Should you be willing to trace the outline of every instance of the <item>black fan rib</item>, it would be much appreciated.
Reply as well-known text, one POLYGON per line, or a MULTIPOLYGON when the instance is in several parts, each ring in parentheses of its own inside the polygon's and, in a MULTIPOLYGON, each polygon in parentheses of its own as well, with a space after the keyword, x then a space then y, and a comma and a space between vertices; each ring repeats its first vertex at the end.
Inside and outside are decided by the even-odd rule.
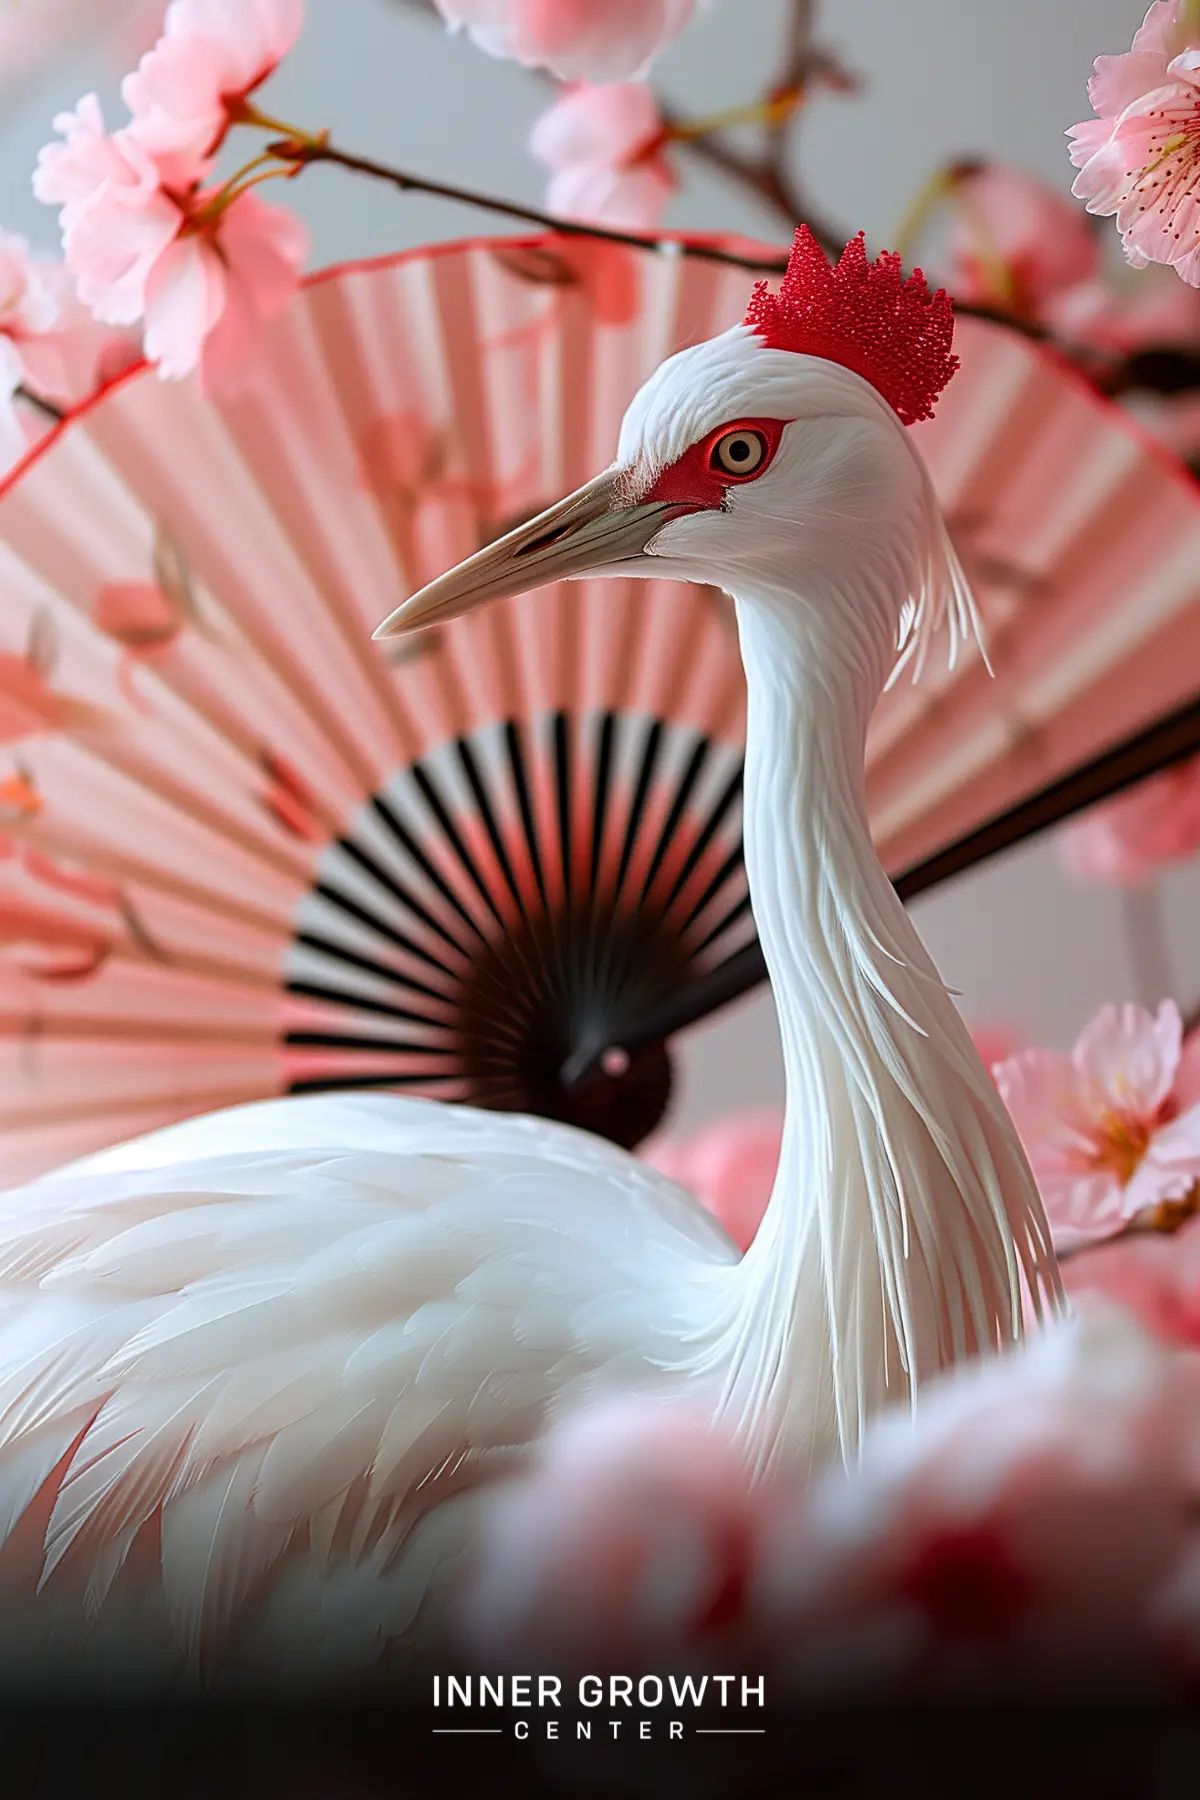
POLYGON ((483 740, 462 735, 448 747, 464 780, 451 792, 433 760, 417 762, 371 799, 363 822, 388 833, 387 858, 358 827, 350 829, 326 857, 297 934, 288 991, 329 1010, 285 1034, 288 1046, 313 1053, 291 1091, 394 1088, 563 1119, 633 1147, 656 1127, 669 1100, 673 1076, 666 1050, 655 1045, 580 1092, 565 1087, 561 1069, 591 1045, 620 1040, 630 1024, 682 992, 721 959, 709 954, 747 911, 736 810, 742 784, 737 770, 707 803, 696 798, 718 750, 710 740, 657 719, 605 711, 583 721, 561 710, 532 721, 505 720, 483 740), (696 924, 724 896, 723 915, 700 944, 696 924), (682 866, 666 883, 662 871, 673 843, 687 844, 682 866), (339 862, 369 876, 369 890, 350 892, 339 862), (392 1022, 397 1033, 355 1030, 355 1016, 392 1022), (545 838, 535 802, 535 788, 552 798, 545 838), (354 978, 365 974, 377 985, 374 993, 359 992, 354 978), (471 848, 486 841, 495 867, 471 848), (396 793, 406 787, 414 798, 401 807, 396 793))

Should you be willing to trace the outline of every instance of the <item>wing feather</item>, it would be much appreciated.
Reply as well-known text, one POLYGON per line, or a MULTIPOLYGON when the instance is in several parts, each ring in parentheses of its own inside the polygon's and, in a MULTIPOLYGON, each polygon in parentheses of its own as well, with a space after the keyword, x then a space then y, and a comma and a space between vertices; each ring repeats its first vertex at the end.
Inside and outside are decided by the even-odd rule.
POLYGON ((607 1376, 649 1380, 679 1359, 680 1278, 737 1259, 733 1245, 687 1196, 619 1151, 562 1126, 380 1096, 328 1097, 235 1109, 121 1147, 0 1197, 0 1541, 7 1541, 52 1477, 36 1579, 66 1649, 121 1598, 121 1617, 134 1616, 148 1557, 129 1554, 136 1541, 153 1543, 160 1623, 174 1634, 180 1672, 217 1664, 233 1645, 273 1644, 286 1668, 302 1651, 293 1634, 303 1626, 323 1657, 369 1660, 410 1625, 469 1535, 472 1489, 514 1463, 554 1411, 607 1376))

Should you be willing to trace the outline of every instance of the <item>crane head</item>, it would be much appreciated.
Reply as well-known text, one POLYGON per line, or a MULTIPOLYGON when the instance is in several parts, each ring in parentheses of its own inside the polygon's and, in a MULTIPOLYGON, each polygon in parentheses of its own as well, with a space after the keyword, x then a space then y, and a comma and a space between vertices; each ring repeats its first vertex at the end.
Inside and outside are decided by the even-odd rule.
POLYGON ((720 585, 738 596, 793 593, 804 587, 844 589, 848 572, 867 570, 888 601, 878 609, 884 634, 923 643, 951 600, 954 627, 973 629, 974 613, 922 463, 903 422, 930 415, 932 401, 958 365, 949 352, 950 314, 944 295, 930 297, 919 274, 901 282, 898 257, 867 264, 859 236, 834 269, 802 227, 782 288, 773 295, 760 283, 741 324, 667 359, 638 392, 624 416, 615 463, 583 487, 438 578, 399 606, 374 634, 378 639, 438 626, 487 602, 571 578, 669 578, 720 585))

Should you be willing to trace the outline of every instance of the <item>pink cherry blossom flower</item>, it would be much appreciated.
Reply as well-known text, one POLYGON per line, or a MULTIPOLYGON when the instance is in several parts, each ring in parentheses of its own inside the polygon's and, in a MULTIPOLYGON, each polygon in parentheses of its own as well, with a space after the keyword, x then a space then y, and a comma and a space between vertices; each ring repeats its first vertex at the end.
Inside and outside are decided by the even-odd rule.
POLYGON ((547 208, 562 217, 634 230, 656 228, 677 184, 663 153, 666 138, 654 93, 642 83, 629 82, 603 87, 578 86, 566 91, 536 123, 530 136, 530 149, 552 172, 547 191, 547 208))
POLYGON ((270 76, 299 37, 303 22, 303 0, 173 0, 166 14, 163 35, 124 82, 121 92, 133 118, 129 129, 143 149, 156 157, 202 160, 212 156, 249 97, 270 76))
POLYGON ((1168 264, 1189 284, 1200 287, 1200 44, 1192 40, 1185 13, 1186 0, 1153 0, 1128 54, 1097 57, 1087 92, 1098 117, 1071 128, 1071 160, 1079 170, 1072 192, 1095 214, 1115 217, 1128 261, 1139 267, 1151 261, 1168 264))
POLYGON ((1200 292, 1176 280, 1170 271, 1160 266, 1141 271, 1122 286, 1099 275, 1050 298, 1044 308, 1044 322, 1068 344, 1110 355, 1124 356, 1143 349, 1200 347, 1200 292))
POLYGON ((548 69, 565 81, 614 82, 644 74, 653 55, 688 24, 695 0, 435 0, 451 29, 466 29, 478 46, 489 54, 548 69))
POLYGON ((1200 1040, 1194 1035, 1184 1047, 1178 1007, 1166 1000, 1154 1018, 1139 1005, 1105 1006, 1084 1030, 1070 1055, 1030 1049, 999 1065, 995 1077, 1033 1166, 1056 1240, 1066 1249, 1082 1240, 1109 1235, 1158 1207, 1190 1201, 1200 1181, 1200 1040))
POLYGON ((898 1410, 868 1424, 856 1468, 779 1468, 753 1483, 734 1441, 681 1404, 648 1397, 611 1401, 558 1423, 519 1477, 484 1497, 480 1532, 465 1577, 458 1619, 464 1649, 487 1666, 619 1670, 745 1668, 766 1676, 775 1701, 885 1692, 987 1692, 1032 1681, 1040 1694, 1114 1674, 1168 1686, 1175 1671, 1162 1658, 1162 1621, 1188 1566, 1200 1446, 1200 1362, 1157 1345, 1126 1312, 1090 1298, 1075 1318, 1046 1329, 1016 1353, 960 1367, 924 1387, 913 1416, 898 1410))
POLYGON ((1155 1344, 1126 1312, 1091 1300, 1073 1320, 1046 1329, 1019 1352, 959 1369, 924 1388, 912 1419, 894 1412, 868 1427, 858 1470, 821 1473, 781 1540, 761 1559, 770 1576, 754 1596, 766 1666, 783 1661, 790 1691, 808 1696, 848 1687, 860 1694, 896 1683, 941 1692, 951 1691, 1086 1692, 1095 1676, 1155 1678, 1155 1607, 1188 1553, 1189 1516, 1200 1454, 1200 1377, 1193 1363, 1155 1344))
POLYGON ((1168 769, 1090 811, 1063 831, 1060 840, 1061 855, 1068 869, 1079 879, 1123 886, 1138 886, 1153 878, 1162 867, 1191 860, 1200 852, 1200 756, 1168 769))
POLYGON ((25 423, 17 412, 16 391, 28 379, 30 346, 51 330, 58 320, 58 306, 48 284, 41 277, 30 257, 27 240, 0 230, 0 471, 7 469, 24 454, 29 441, 25 423))
POLYGON ((545 1441, 531 1472, 498 1494, 488 1510, 462 1617, 472 1648, 505 1664, 538 1654, 555 1666, 656 1666, 654 1656, 723 1642, 742 1619, 755 1547, 783 1489, 753 1490, 731 1443, 699 1414, 673 1402, 626 1398, 608 1401, 564 1421, 545 1441))
POLYGON ((1173 1211, 1164 1206, 1152 1217, 1163 1220, 1159 1226, 1132 1228, 1120 1235, 1095 1244, 1084 1239, 1060 1260, 1064 1287, 1073 1303, 1089 1295, 1101 1295, 1132 1313, 1149 1333, 1168 1345, 1191 1351, 1200 1350, 1200 1216, 1194 1211, 1181 1219, 1186 1202, 1173 1211))
POLYGON ((42 151, 34 188, 40 199, 61 205, 65 262, 76 282, 79 298, 101 322, 119 326, 144 321, 146 354, 164 378, 181 378, 199 367, 206 389, 228 389, 252 374, 250 353, 259 330, 284 308, 295 291, 308 248, 307 232, 295 214, 268 206, 248 190, 230 200, 219 191, 205 192, 194 183, 178 190, 129 128, 107 136, 95 97, 90 95, 73 114, 62 115, 55 123, 65 140, 42 151))
POLYGON ((123 204, 136 213, 157 198, 161 179, 157 164, 125 133, 108 134, 97 95, 87 94, 73 111, 56 115, 52 125, 63 141, 50 144, 40 151, 33 181, 34 195, 44 203, 61 207, 64 232, 98 199, 105 198, 110 205, 123 204))
POLYGON ((6 0, 0 7, 0 88, 9 89, 35 76, 58 58, 76 51, 82 38, 104 37, 113 56, 132 49, 135 55, 155 38, 162 15, 162 0, 6 0))
POLYGON ((212 229, 178 234, 159 257, 146 282, 145 352, 165 379, 183 378, 199 365, 205 389, 231 393, 252 376, 253 351, 265 325, 285 308, 297 289, 309 242, 305 226, 293 212, 265 204, 255 193, 244 192, 223 211, 212 229))
POLYGON ((1032 322, 1040 322, 1054 298, 1096 275, 1101 256, 1099 243, 1084 217, 1070 201, 1016 167, 990 162, 961 173, 954 184, 955 218, 947 279, 955 294, 968 303, 995 307, 1032 322))

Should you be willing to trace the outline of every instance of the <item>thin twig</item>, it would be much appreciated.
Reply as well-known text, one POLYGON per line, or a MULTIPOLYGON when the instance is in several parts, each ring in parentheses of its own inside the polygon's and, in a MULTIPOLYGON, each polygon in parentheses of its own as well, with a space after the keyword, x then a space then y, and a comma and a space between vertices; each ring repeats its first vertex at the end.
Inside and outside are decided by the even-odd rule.
MULTIPOLYGON (((686 120, 659 101, 660 117, 676 147, 745 188, 792 227, 805 221, 825 250, 837 255, 849 235, 824 218, 793 180, 787 160, 791 120, 783 118, 768 127, 766 152, 756 159, 742 155, 714 135, 673 137, 675 133, 686 129, 686 120)), ((831 59, 818 52, 812 44, 817 0, 791 0, 781 72, 771 92, 802 91, 821 67, 831 67, 831 59)), ((442 23, 433 0, 397 0, 411 10, 442 23)))
MULTIPOLYGON (((339 149, 331 142, 287 137, 271 143, 269 152, 296 169, 324 162, 386 182, 403 192, 419 193, 492 212, 525 223, 549 233, 608 242, 653 254, 676 254, 765 276, 782 275, 787 268, 787 253, 758 257, 733 251, 686 233, 637 233, 564 219, 541 210, 472 189, 435 180, 339 149)), ((1045 340, 1050 335, 1042 328, 1007 316, 993 308, 954 301, 955 313, 995 322, 1036 340, 1045 340)))
POLYGON ((328 163, 384 181, 404 192, 419 193, 481 208, 558 234, 597 239, 649 252, 673 249, 677 241, 690 257, 732 266, 763 275, 782 274, 787 266, 786 254, 766 258, 749 256, 673 234, 635 233, 561 219, 542 210, 411 173, 368 158, 340 150, 333 143, 282 139, 270 144, 270 152, 281 160, 298 166, 328 163))
POLYGON ((54 422, 59 424, 66 416, 65 411, 52 402, 38 395, 23 385, 19 385, 15 390, 14 397, 30 405, 54 422))

